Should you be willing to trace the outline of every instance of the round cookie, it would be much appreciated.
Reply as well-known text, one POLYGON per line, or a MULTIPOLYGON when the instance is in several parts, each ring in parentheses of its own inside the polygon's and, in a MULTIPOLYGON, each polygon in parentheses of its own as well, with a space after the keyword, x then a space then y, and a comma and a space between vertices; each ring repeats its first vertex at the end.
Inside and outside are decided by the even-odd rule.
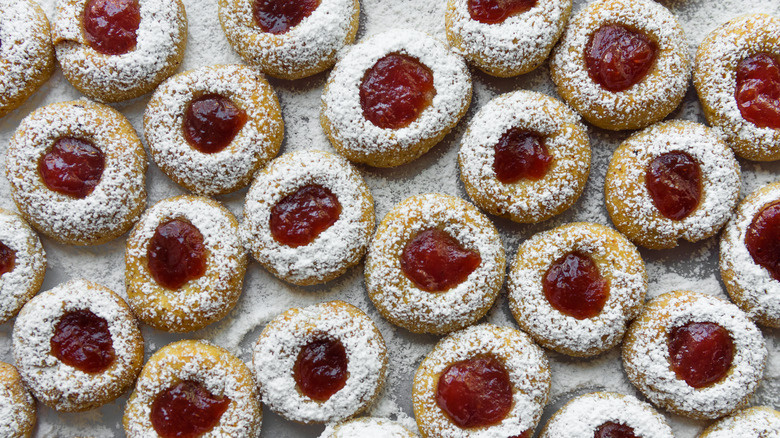
POLYGON ((622 143, 614 153, 608 169, 604 187, 607 210, 616 228, 637 244, 652 249, 674 248, 680 239, 696 242, 713 236, 725 225, 738 201, 740 189, 740 167, 731 150, 714 130, 693 122, 676 120, 660 123, 635 134, 622 143))
POLYGON ((406 29, 384 32, 360 42, 343 55, 330 75, 323 94, 320 120, 325 133, 337 151, 352 161, 378 167, 393 167, 415 160, 444 138, 465 114, 469 106, 472 92, 470 73, 463 58, 449 51, 444 44, 422 32, 406 29), (406 77, 412 84, 401 82, 406 77))
POLYGON ((14 317, 24 304, 37 294, 43 282, 47 265, 46 254, 37 235, 19 216, 6 210, 0 209, 0 325, 14 317))
POLYGON ((49 79, 54 70, 54 49, 51 42, 51 35, 49 22, 44 12, 38 4, 31 0, 0 0, 0 118, 20 106, 49 79))
POLYGON ((639 129, 663 119, 679 105, 687 90, 691 67, 687 42, 682 27, 671 12, 653 0, 598 0, 591 3, 572 18, 560 43, 554 51, 550 63, 551 76, 557 87, 558 94, 589 122, 598 127, 611 130, 639 129), (618 51, 636 45, 636 39, 644 40, 647 45, 656 47, 654 58, 642 52, 633 57, 618 51), (601 38, 600 31, 609 27, 619 27, 627 31, 625 45, 607 35, 601 38), (589 64, 586 59, 593 41, 607 44, 601 52, 596 45, 592 54, 602 54, 603 68, 596 68, 600 63, 589 64), (621 64, 640 64, 647 68, 642 75, 632 80, 623 77, 630 70, 621 64), (590 73, 590 69, 604 71, 603 77, 619 76, 621 80, 607 88, 595 79, 601 77, 590 73))
POLYGON ((167 345, 156 352, 143 367, 134 391, 127 403, 123 418, 124 431, 128 438, 158 436, 164 431, 170 436, 202 436, 246 438, 259 437, 262 420, 262 408, 259 400, 257 387, 251 372, 244 362, 226 350, 205 341, 184 340, 167 345))
MULTIPOLYGON (((747 83, 751 75, 746 75, 746 82, 741 81, 738 71, 742 62, 762 53, 774 59, 775 68, 780 68, 780 18, 765 14, 749 14, 730 20, 711 32, 700 45, 697 51, 693 79, 704 113, 710 125, 719 130, 738 156, 751 160, 762 161, 772 161, 780 159, 780 114, 778 110, 776 96, 774 100, 774 119, 773 126, 761 121, 746 118, 736 97, 740 92, 741 84, 746 84, 744 93, 759 100, 763 94, 766 99, 763 104, 758 103, 754 105, 772 107, 770 95, 764 95, 761 88, 747 83)), ((780 77, 775 72, 774 87, 780 87, 780 77)))
POLYGON ((481 8, 476 0, 448 0, 445 16, 445 25, 449 44, 481 70, 494 76, 509 77, 527 73, 535 69, 545 61, 562 33, 571 13, 572 0, 548 0, 534 1, 531 6, 521 5, 518 11, 512 11, 510 6, 502 6, 500 1, 494 9, 487 5, 481 8))
POLYGON ((776 436, 780 435, 780 413, 770 407, 760 406, 745 409, 718 421, 707 428, 698 438, 729 438, 733 437, 748 438, 759 438, 776 436))
POLYGON ((423 194, 408 198, 397 205, 382 220, 371 243, 365 265, 365 282, 369 297, 385 319, 412 332, 442 334, 468 326, 483 317, 492 306, 503 284, 506 260, 502 242, 493 224, 471 204, 459 198, 441 194, 423 194), (421 262, 426 256, 424 251, 430 251, 430 258, 441 266, 426 266, 421 262), (457 255, 448 260, 444 255, 457 255))
POLYGON ((24 119, 12 138, 8 147, 6 159, 6 175, 11 184, 11 194, 23 217, 41 233, 64 244, 79 245, 95 245, 107 242, 126 232, 139 217, 146 204, 145 175, 147 165, 144 149, 132 125, 122 114, 108 106, 84 100, 50 104, 35 111, 24 119), (45 179, 40 172, 45 167, 51 177, 45 179), (69 166, 59 166, 63 161, 69 166))
POLYGON ((11 438, 30 438, 37 419, 37 410, 35 400, 25 387, 20 375, 14 366, 0 361, 0 436, 11 438))
POLYGON ((398 423, 384 418, 368 417, 363 417, 332 425, 328 425, 319 438, 361 438, 370 437, 393 438, 417 438, 417 435, 398 423))
POLYGON ((566 210, 578 199, 584 188, 590 169, 590 145, 587 132, 578 115, 561 102, 543 94, 522 90, 496 97, 484 106, 472 120, 462 141, 459 155, 460 173, 469 197, 481 208, 492 214, 522 223, 534 223, 548 219, 566 210))

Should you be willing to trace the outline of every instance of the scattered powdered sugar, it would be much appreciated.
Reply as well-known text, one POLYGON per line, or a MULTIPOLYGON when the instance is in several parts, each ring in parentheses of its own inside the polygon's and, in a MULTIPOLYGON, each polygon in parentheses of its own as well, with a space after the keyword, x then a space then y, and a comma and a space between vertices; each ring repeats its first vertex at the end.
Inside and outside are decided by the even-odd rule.
POLYGON ((19 433, 28 423, 32 423, 30 429, 35 421, 35 401, 31 394, 22 386, 15 368, 8 364, 0 362, 0 436, 13 438, 18 437, 25 438, 19 433))
POLYGON ((13 251, 15 258, 13 270, 0 275, 0 321, 4 322, 12 318, 30 298, 37 293, 46 268, 46 254, 37 235, 18 215, 0 209, 0 242, 13 251))
POLYGON ((780 436, 780 413, 769 407, 755 407, 741 411, 734 415, 723 419, 711 426, 701 438, 774 438, 780 436))
POLYGON ((319 438, 365 438, 369 437, 374 438, 417 438, 414 434, 404 427, 399 424, 389 420, 381 418, 376 418, 366 417, 348 421, 340 424, 330 425, 323 432, 319 438))

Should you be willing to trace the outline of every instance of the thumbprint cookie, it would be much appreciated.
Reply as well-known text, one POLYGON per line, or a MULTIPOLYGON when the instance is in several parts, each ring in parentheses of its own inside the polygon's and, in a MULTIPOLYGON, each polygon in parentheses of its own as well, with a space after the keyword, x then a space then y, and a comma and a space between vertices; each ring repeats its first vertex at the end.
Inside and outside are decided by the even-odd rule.
POLYGON ((35 400, 25 387, 20 375, 14 366, 0 361, 0 436, 11 438, 28 438, 32 436, 32 431, 35 426, 37 417, 37 410, 35 400))
POLYGON ((389 438, 417 438, 417 436, 402 425, 388 419, 371 417, 364 417, 337 424, 328 426, 318 438, 364 438, 368 437, 389 438))
POLYGON ((742 410, 731 416, 721 419, 706 429, 698 438, 730 438, 734 437, 747 438, 765 438, 780 436, 780 413, 770 407, 759 406, 742 410))
POLYGON ((0 325, 16 315, 25 303, 38 293, 43 282, 47 264, 45 252, 37 235, 19 216, 10 212, 0 209, 0 325))

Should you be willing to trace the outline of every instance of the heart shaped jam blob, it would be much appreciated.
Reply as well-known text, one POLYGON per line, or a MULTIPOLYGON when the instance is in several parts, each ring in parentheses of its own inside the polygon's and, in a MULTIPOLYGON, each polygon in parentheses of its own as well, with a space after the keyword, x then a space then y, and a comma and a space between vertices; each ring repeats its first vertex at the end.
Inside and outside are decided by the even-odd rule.
POLYGON ((585 54, 585 60, 589 75, 593 80, 605 89, 612 92, 621 92, 640 82, 652 68, 658 52, 657 44, 646 35, 632 30, 622 25, 605 25, 598 29, 591 37, 586 47, 585 54))
POLYGON ((502 362, 492 356, 481 356, 452 364, 443 371, 439 378, 436 391, 436 400, 437 404, 455 424, 462 428, 484 427, 498 423, 504 419, 511 409, 512 403, 512 387, 508 373, 502 362))
POLYGON ((755 263, 767 269, 774 279, 780 281, 780 201, 775 201, 763 207, 760 212, 756 215, 747 230, 745 240, 746 246, 755 263))
POLYGON ((161 392, 156 396, 151 406, 150 419, 154 429, 162 438, 197 438, 210 431, 219 424, 221 418, 231 403, 231 399, 226 396, 217 397, 209 391, 199 382, 188 380, 184 380, 161 392))
POLYGON ((418 60, 410 56, 394 53, 385 56, 377 61, 372 68, 367 71, 360 86, 360 101, 364 117, 378 127, 385 129, 399 129, 407 126, 417 119, 422 112, 430 106, 436 93, 432 71, 418 60))
POLYGON ((609 288, 607 280, 602 276, 597 265, 589 255, 574 251, 566 254, 554 262, 545 273, 543 279, 543 291, 549 303, 560 312, 580 320, 597 316, 603 308, 609 296, 609 288))
POLYGON ((694 388, 703 388, 719 381, 727 374, 732 364, 734 352, 733 342, 728 331, 716 323, 708 322, 692 322, 673 329, 669 335, 668 346, 671 364, 672 368, 678 377, 694 388))
POLYGON ((269 224, 272 236, 280 244, 292 247, 304 246, 310 244, 323 232, 329 228, 339 219, 342 208, 338 199, 328 188, 318 185, 308 185, 300 188, 293 193, 285 197, 271 209, 269 224))
POLYGON ((229 145, 248 120, 244 110, 236 106, 232 100, 217 94, 208 94, 191 101, 184 114, 183 127, 184 136, 187 142, 198 151, 209 154, 219 152, 229 145))
POLYGON ((759 53, 740 61, 737 67, 736 101, 743 117, 760 128, 780 129, 780 57, 767 53, 759 53))
POLYGON ((114 363, 115 355, 112 338, 109 330, 107 321, 87 309, 66 312, 55 326, 54 334, 50 340, 51 354, 64 363, 86 373, 100 373, 107 369, 114 363))
POLYGON ((487 24, 496 24, 505 21, 508 17, 522 13, 537 5, 537 0, 468 0, 468 7, 469 13, 472 19, 487 24))
POLYGON ((343 344, 338 339, 320 338, 310 342, 303 347, 298 356, 294 365, 293 376, 301 392, 306 396, 314 400, 322 402, 326 401, 345 386, 348 376, 347 370, 348 366, 348 358, 343 344))
POLYGON ((448 290, 463 282, 481 264, 481 257, 478 252, 464 248, 459 242, 447 233, 438 229, 432 228, 419 233, 406 244, 401 256, 401 270, 418 288, 430 292, 440 292, 448 290))
POLYGON ((15 251, 7 246, 2 242, 0 242, 0 276, 6 273, 13 271, 15 264, 15 251))
POLYGON ((517 128, 512 128, 503 134, 495 148, 493 168, 499 181, 506 184, 517 182, 522 179, 537 180, 543 178, 549 169, 553 158, 548 151, 542 136, 536 133, 527 131, 517 128))
POLYGON ((700 164, 688 154, 681 151, 673 151, 657 156, 647 167, 645 178, 645 184, 653 203, 662 215, 673 220, 681 220, 689 216, 699 205, 702 193, 702 180, 700 164))
POLYGON ((45 153, 39 162, 38 169, 44 183, 49 189, 81 200, 91 194, 101 179, 105 166, 104 154, 90 142, 86 140, 68 137, 57 140, 49 151, 45 153))
POLYGON ((141 22, 140 8, 138 0, 88 0, 84 11, 83 22, 83 27, 87 42, 92 48, 100 53, 108 55, 122 55, 134 49, 137 42, 137 32, 141 22))
POLYGON ((614 422, 606 422, 598 427, 595 432, 594 438, 637 438, 632 427, 614 422))
POLYGON ((199 278, 206 273, 206 253, 203 236, 199 230, 191 224, 182 220, 174 219, 159 225, 149 243, 147 250, 148 267, 152 276, 158 284, 171 290, 176 290, 191 280, 199 278))
POLYGON ((312 14, 320 4, 320 0, 256 0, 254 3, 254 17, 257 24, 264 32, 275 34, 284 34, 297 25, 304 19, 312 14))

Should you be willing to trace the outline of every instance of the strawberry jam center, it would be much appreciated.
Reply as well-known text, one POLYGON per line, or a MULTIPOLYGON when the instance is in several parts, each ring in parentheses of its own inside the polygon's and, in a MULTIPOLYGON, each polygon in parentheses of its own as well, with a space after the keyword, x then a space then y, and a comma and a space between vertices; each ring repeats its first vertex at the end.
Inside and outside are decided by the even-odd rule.
POLYGON ((509 412, 512 405, 512 388, 508 373, 502 362, 491 356, 478 357, 455 363, 446 368, 439 378, 436 391, 436 402, 455 424, 462 428, 482 427, 495 424, 504 419, 509 412))
POLYGON ((233 101, 217 94, 208 94, 192 101, 188 106, 185 112, 183 124, 184 137, 189 144, 199 151, 207 154, 220 152, 232 142, 235 137, 245 124, 247 120, 246 112, 235 105, 233 101))
POLYGON ((330 227, 339 219, 342 208, 338 199, 328 188, 318 185, 307 185, 284 198, 272 208, 269 223, 272 236, 280 244, 292 247, 305 246, 314 241, 319 235, 330 227))
POLYGON ((464 248, 459 242, 444 231, 433 228, 419 233, 407 243, 401 256, 401 268, 403 272, 418 288, 430 292, 439 292, 448 290, 463 282, 481 264, 481 256, 477 252, 464 248))
POLYGON ((590 256, 575 251, 564 255, 553 263, 546 272, 543 278, 543 291, 549 303, 560 312, 577 319, 584 319, 596 316, 601 312, 609 296, 609 289, 607 280, 602 277, 596 264, 590 256))
POLYGON ((105 167, 104 154, 89 141, 73 138, 63 138, 56 141, 50 150, 44 154, 39 163, 38 169, 44 183, 49 189, 75 198, 82 199, 90 195, 99 182, 105 167))
POLYGON ((185 380, 159 393, 155 398, 151 406, 150 419, 154 429, 162 438, 196 438, 210 431, 219 424, 221 417, 228 408, 231 402, 230 398, 226 396, 217 397, 210 392, 199 382, 185 380))
POLYGON ((312 14, 320 4, 320 0, 256 0, 254 3, 254 17, 257 24, 264 32, 268 32, 274 34, 284 34, 297 25, 304 19, 312 14))
POLYGON ((646 171, 645 181, 647 189, 654 204, 661 214, 667 218, 674 220, 681 220, 687 217, 698 207, 701 197, 702 190, 700 164, 686 153, 679 151, 672 151, 656 157, 649 165, 646 171))
POLYGON ((550 166, 552 159, 545 145, 543 137, 536 133, 522 130, 518 128, 513 128, 503 134, 495 148, 493 168, 499 181, 506 184, 517 182, 522 179, 539 180, 546 174, 550 166))
POLYGON ((487 24, 494 24, 501 23, 509 17, 526 11, 537 5, 537 0, 468 0, 468 7, 469 13, 472 19, 487 24))
POLYGON ((734 351, 733 343, 729 332, 719 325, 711 322, 693 322, 673 329, 670 333, 668 345, 672 368, 678 377, 694 388, 702 388, 717 382, 723 378, 731 367, 734 351))
POLYGON ((176 219, 159 225, 149 243, 147 251, 148 266, 151 274, 157 283, 166 288, 176 290, 191 280, 196 279, 205 274, 206 268, 206 254, 202 235, 196 227, 187 222, 176 219))
POLYGON ((398 129, 406 127, 415 120, 431 103, 436 93, 432 71, 418 60, 409 56, 394 53, 385 56, 377 61, 373 67, 367 71, 360 86, 360 101, 364 117, 378 127, 385 129, 398 129))
POLYGON ((617 92, 625 90, 640 82, 644 78, 651 68, 657 55, 657 45, 648 36, 619 25, 606 25, 598 29, 591 37, 586 47, 585 60, 590 77, 605 89, 612 92, 617 92))
POLYGON ((54 334, 50 341, 51 353, 62 362, 79 370, 86 373, 99 373, 107 369, 113 364, 115 357, 112 338, 106 320, 96 315, 92 311, 85 309, 69 312, 63 315, 55 327, 54 334))
POLYGON ((780 281, 780 201, 776 201, 763 208, 754 218, 747 230, 745 241, 746 246, 755 263, 767 269, 774 279, 780 281))
POLYGON ((301 392, 306 396, 314 400, 322 402, 326 401, 345 386, 348 376, 347 372, 348 360, 344 346, 339 340, 322 338, 313 340, 303 347, 298 356, 293 369, 293 376, 301 392))
POLYGON ((92 48, 100 53, 108 55, 121 55, 134 49, 137 42, 137 32, 141 22, 140 8, 138 0, 88 0, 85 9, 83 19, 83 28, 87 41, 92 48))
POLYGON ((597 428, 594 435, 594 438, 637 438, 632 427, 614 422, 606 422, 597 428))
POLYGON ((759 53, 743 60, 737 66, 736 100, 743 118, 762 128, 780 129, 780 58, 767 53, 759 53))
POLYGON ((0 276, 6 273, 13 271, 15 264, 15 251, 7 246, 2 242, 0 242, 0 276))

